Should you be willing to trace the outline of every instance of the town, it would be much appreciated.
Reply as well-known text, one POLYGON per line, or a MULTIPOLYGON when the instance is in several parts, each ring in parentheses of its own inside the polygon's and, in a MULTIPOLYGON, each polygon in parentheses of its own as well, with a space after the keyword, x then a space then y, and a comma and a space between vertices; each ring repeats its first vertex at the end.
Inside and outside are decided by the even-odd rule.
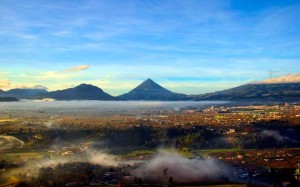
POLYGON ((80 186, 115 185, 152 184, 161 185, 220 184, 229 183, 238 185, 247 184, 259 185, 272 184, 295 184, 297 180, 296 172, 300 158, 299 126, 300 122, 300 105, 291 103, 271 105, 236 105, 234 103, 211 106, 172 108, 155 108, 132 111, 113 112, 109 114, 89 113, 85 115, 79 115, 75 112, 58 113, 41 109, 23 112, 16 110, 1 110, 1 149, 1 183, 7 185, 16 183, 26 185, 39 182, 41 186, 80 186), (212 159, 216 159, 232 168, 229 177, 221 175, 205 182, 196 180, 187 182, 178 178, 163 177, 157 181, 148 176, 135 176, 132 172, 155 158, 162 150, 178 154, 184 158, 194 161, 198 159, 206 161, 212 159), (100 156, 100 160, 94 161, 100 156))

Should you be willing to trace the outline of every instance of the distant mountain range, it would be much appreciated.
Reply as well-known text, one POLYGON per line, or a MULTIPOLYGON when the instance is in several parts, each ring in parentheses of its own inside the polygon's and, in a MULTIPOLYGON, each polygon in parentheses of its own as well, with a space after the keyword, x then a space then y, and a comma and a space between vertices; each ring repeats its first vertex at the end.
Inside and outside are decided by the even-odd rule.
POLYGON ((17 89, 13 89, 6 91, 0 90, 0 97, 12 97, 20 99, 29 99, 37 95, 39 95, 47 92, 47 90, 43 89, 37 89, 21 88, 15 88, 17 89))
POLYGON ((173 92, 161 86, 150 79, 148 79, 129 92, 116 97, 114 97, 105 92, 101 89, 95 86, 88 84, 82 84, 73 88, 49 92, 44 89, 14 89, 7 91, 0 90, 0 96, 4 101, 3 97, 6 97, 6 100, 12 99, 37 99, 52 98, 58 100, 147 100, 151 101, 155 100, 170 101, 199 100, 263 100, 300 101, 300 83, 287 83, 265 84, 248 84, 226 90, 197 95, 187 95, 173 92))
POLYGON ((195 97, 196 100, 295 100, 299 101, 300 97, 300 83, 274 83, 272 84, 248 84, 229 89, 212 93, 202 94, 195 97))
POLYGON ((39 95, 36 95, 35 98, 52 98, 58 100, 114 100, 116 99, 112 96, 106 93, 101 89, 95 86, 88 84, 80 84, 80 85, 73 88, 69 88, 67 89, 50 92, 43 93, 39 95))
POLYGON ((154 80, 148 79, 129 92, 124 94, 117 97, 115 97, 119 100, 187 100, 187 96, 188 95, 171 92, 170 90, 166 89, 153 81, 154 80))
POLYGON ((35 89, 23 88, 25 89, 21 88, 16 88, 18 89, 12 89, 8 91, 4 94, 3 95, 10 97, 14 97, 20 99, 29 99, 33 97, 34 96, 42 94, 47 93, 47 90, 43 89, 35 89))

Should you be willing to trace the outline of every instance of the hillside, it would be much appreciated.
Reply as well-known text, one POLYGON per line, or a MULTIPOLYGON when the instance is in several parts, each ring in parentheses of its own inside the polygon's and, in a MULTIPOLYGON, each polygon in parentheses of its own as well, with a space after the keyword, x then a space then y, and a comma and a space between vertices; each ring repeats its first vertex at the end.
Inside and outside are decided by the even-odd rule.
POLYGON ((0 97, 0 102, 11 102, 20 101, 16 98, 10 97, 0 97))
POLYGON ((248 84, 229 89, 212 93, 209 93, 195 96, 196 100, 299 100, 300 98, 300 83, 277 83, 275 84, 248 84))

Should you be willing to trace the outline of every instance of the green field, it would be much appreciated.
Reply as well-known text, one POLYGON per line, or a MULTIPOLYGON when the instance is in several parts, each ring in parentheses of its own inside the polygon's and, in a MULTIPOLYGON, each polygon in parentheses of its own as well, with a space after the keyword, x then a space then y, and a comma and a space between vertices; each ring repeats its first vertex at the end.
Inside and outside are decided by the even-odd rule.
POLYGON ((42 153, 38 152, 19 152, 17 153, 13 153, 1 154, 0 158, 3 159, 7 160, 8 161, 22 160, 33 159, 41 159, 42 157, 42 153))

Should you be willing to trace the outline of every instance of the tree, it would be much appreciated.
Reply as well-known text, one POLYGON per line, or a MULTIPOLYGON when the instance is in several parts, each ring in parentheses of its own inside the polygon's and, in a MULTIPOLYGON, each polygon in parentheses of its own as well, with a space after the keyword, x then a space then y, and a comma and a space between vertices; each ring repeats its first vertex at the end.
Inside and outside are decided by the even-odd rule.
POLYGON ((299 182, 300 182, 300 162, 298 162, 297 165, 294 175, 296 180, 299 182))

